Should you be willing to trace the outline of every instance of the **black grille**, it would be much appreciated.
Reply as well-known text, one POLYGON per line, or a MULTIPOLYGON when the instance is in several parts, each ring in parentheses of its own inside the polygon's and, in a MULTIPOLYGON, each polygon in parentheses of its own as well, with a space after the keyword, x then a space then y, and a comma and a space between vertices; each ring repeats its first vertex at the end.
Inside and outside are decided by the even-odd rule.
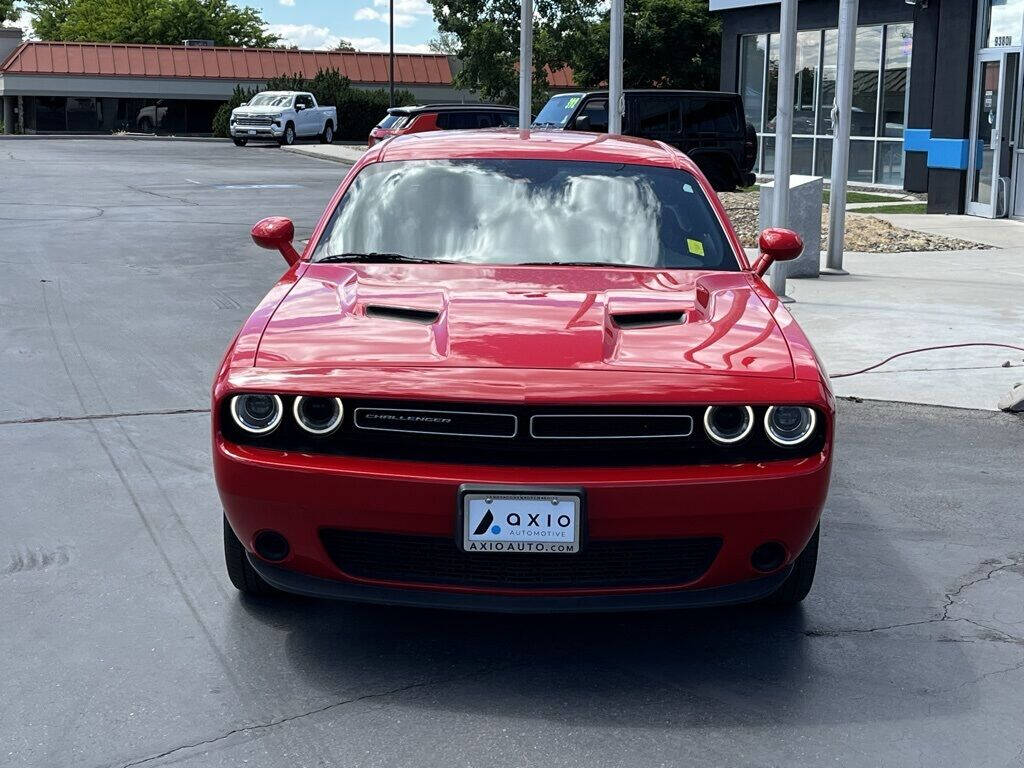
POLYGON ((501 588, 597 588, 601 587, 686 584, 697 579, 709 569, 721 546, 721 539, 712 537, 663 540, 594 540, 585 542, 580 552, 572 554, 464 553, 457 547, 453 538, 427 537, 332 529, 321 530, 321 540, 330 558, 339 569, 350 576, 377 580, 429 584, 455 584, 501 588))
POLYGON ((362 400, 344 398, 345 414, 341 427, 330 435, 315 436, 298 429, 291 416, 292 396, 283 399, 285 415, 277 429, 268 435, 253 435, 236 428, 228 409, 230 396, 222 400, 220 424, 226 438, 237 443, 287 451, 441 463, 529 467, 710 465, 786 459, 814 455, 823 449, 828 421, 819 417, 814 435, 800 446, 788 448, 775 445, 765 435, 761 426, 766 408, 754 406, 756 425, 748 438, 734 445, 715 444, 703 433, 703 406, 550 406, 362 400), (409 420, 368 417, 409 415, 409 420), (431 421, 439 416, 451 422, 431 421))

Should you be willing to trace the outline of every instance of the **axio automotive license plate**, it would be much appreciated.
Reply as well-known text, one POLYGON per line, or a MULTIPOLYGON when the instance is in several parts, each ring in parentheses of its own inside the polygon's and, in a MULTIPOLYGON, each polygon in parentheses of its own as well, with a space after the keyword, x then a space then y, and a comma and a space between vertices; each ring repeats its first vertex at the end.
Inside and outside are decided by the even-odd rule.
POLYGON ((252 129, 248 131, 249 135, 256 135, 257 133, 257 131, 252 129))
POLYGON ((547 494, 504 492, 497 493, 473 492, 463 494, 462 545, 465 552, 522 553, 573 553, 579 551, 582 505, 580 496, 571 494, 547 494))

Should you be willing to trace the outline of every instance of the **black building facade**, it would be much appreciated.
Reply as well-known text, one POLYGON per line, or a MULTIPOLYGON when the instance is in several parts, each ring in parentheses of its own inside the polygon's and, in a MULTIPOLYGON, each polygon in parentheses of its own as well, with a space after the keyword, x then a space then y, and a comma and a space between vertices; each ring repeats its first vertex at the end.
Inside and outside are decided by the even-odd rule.
MULTIPOLYGON (((855 62, 850 171, 850 182, 927 192, 929 212, 1024 218, 1024 146, 1021 115, 1021 40, 1024 29, 1024 0, 860 0, 855 62)), ((712 0, 711 9, 720 11, 723 24, 721 88, 742 92, 749 119, 761 134, 762 172, 770 173, 774 152, 774 116, 777 87, 779 5, 765 0, 712 0)), ((829 176, 831 160, 831 112, 834 95, 839 0, 800 0, 794 111, 793 172, 829 176)))

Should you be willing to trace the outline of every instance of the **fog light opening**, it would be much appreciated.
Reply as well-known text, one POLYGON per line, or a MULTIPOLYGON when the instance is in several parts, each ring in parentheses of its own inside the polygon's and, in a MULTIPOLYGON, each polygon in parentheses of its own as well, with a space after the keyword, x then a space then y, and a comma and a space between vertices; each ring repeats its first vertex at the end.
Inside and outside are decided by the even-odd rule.
POLYGON ((263 559, 274 562, 283 560, 289 554, 290 548, 287 539, 281 534, 272 530, 265 530, 260 532, 255 536, 254 545, 256 553, 263 559))
POLYGON ((756 548, 751 555, 751 564, 754 569, 763 573, 774 571, 781 567, 784 563, 786 559, 786 549, 780 542, 765 542, 756 548))

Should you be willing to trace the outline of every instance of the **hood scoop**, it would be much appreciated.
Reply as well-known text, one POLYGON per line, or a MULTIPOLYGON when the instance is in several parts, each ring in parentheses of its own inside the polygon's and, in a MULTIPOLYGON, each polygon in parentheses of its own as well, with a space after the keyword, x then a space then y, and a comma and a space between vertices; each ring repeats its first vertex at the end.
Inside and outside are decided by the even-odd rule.
POLYGON ((366 316, 378 318, 397 320, 427 325, 432 325, 438 322, 441 313, 435 311, 405 307, 374 304, 367 304, 364 309, 366 316))
POLYGON ((679 309, 637 312, 624 312, 612 314, 611 319, 616 326, 622 329, 639 329, 659 327, 674 325, 680 325, 686 322, 686 314, 684 310, 679 309))

